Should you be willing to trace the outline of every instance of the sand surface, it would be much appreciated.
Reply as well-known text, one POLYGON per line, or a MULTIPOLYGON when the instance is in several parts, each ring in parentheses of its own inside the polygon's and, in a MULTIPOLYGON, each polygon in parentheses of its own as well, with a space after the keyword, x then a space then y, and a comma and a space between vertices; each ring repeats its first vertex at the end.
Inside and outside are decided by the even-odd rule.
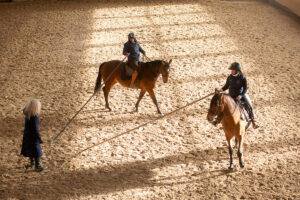
POLYGON ((202 1, 198 2, 188 1, 169 2, 156 0, 137 3, 99 2, 76 2, 20 3, 0 4, 0 171, 0 199, 228 199, 300 199, 300 114, 300 23, 267 4, 255 2, 202 1), (106 112, 102 93, 98 94, 78 116, 62 136, 53 146, 49 142, 92 94, 100 63, 114 59, 122 59, 122 47, 130 31, 134 31, 138 39, 150 58, 173 59, 169 80, 165 85, 159 77, 156 93, 162 112, 166 113, 212 92, 215 88, 223 85, 229 72, 226 68, 234 61, 241 62, 249 83, 249 92, 256 110, 258 120, 262 126, 259 130, 250 129, 245 144, 245 169, 239 168, 235 149, 234 155, 235 171, 230 174, 227 170, 229 159, 224 133, 220 127, 216 128, 206 121, 209 98, 171 116, 106 143, 80 153, 84 149, 156 117, 156 109, 148 95, 141 101, 139 114, 132 112, 139 92, 116 85, 111 91, 110 102, 113 112, 106 112), (41 162, 50 169, 41 173, 24 169, 27 159, 19 155, 24 123, 22 108, 33 97, 42 101, 41 128, 44 155, 41 162))

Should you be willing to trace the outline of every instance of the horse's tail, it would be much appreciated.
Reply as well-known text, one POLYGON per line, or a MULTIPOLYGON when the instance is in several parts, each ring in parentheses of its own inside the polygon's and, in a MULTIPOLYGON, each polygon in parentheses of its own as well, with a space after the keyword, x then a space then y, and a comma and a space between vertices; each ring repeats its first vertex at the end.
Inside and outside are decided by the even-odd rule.
POLYGON ((94 92, 96 92, 101 88, 99 88, 101 85, 102 78, 101 69, 104 64, 103 62, 99 67, 99 71, 95 86, 94 92))

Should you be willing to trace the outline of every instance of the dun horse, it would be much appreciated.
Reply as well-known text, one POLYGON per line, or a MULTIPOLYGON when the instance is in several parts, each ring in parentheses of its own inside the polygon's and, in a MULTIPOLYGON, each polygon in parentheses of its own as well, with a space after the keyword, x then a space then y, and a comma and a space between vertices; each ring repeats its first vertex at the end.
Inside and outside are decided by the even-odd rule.
POLYGON ((233 149, 231 143, 232 138, 235 137, 238 142, 238 151, 237 153, 239 160, 240 167, 242 168, 246 165, 243 161, 243 151, 242 147, 246 131, 247 123, 246 121, 241 119, 241 113, 239 108, 233 98, 226 94, 222 93, 219 94, 215 94, 212 99, 210 105, 207 116, 207 121, 212 122, 217 115, 223 112, 222 126, 225 133, 226 139, 228 144, 230 157, 230 165, 228 169, 233 170, 234 166, 233 165, 233 157, 232 159, 233 149))
MULTIPOLYGON (((148 92, 154 103, 156 107, 159 114, 161 114, 155 95, 154 90, 155 85, 156 81, 160 74, 162 74, 164 84, 168 82, 169 71, 172 60, 168 62, 161 60, 157 60, 149 62, 145 63, 142 63, 136 82, 137 89, 141 89, 138 100, 135 105, 136 111, 138 111, 138 107, 141 100, 146 92, 148 92)), ((110 61, 102 63, 99 68, 99 73, 97 79, 95 88, 95 92, 98 91, 101 84, 101 79, 105 80, 108 78, 105 84, 105 87, 102 88, 103 90, 106 103, 105 107, 111 111, 108 100, 108 96, 111 89, 117 82, 123 86, 129 88, 131 80, 122 80, 122 70, 125 64, 124 62, 116 60, 112 60, 114 61, 110 61), (120 63, 120 65, 113 73, 113 71, 120 63), (110 79, 108 77, 111 75, 110 79)))

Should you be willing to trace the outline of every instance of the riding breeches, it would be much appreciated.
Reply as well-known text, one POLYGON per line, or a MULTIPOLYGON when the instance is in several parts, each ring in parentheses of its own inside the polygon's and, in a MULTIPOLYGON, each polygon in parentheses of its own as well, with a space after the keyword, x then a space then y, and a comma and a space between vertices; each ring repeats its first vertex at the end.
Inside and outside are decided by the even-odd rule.
POLYGON ((242 96, 241 100, 245 101, 250 107, 251 109, 251 111, 254 117, 254 111, 250 97, 249 98, 248 94, 246 94, 242 96))

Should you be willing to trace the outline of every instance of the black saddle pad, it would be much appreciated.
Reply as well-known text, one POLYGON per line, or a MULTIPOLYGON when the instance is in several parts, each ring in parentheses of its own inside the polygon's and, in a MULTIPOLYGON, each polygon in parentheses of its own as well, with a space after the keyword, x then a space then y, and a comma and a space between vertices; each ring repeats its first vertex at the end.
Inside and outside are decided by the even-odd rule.
MULTIPOLYGON (((132 75, 134 71, 135 70, 131 69, 131 67, 126 64, 128 63, 124 63, 121 67, 121 79, 124 80, 131 80, 132 75)), ((143 66, 144 68, 144 63, 140 62, 139 65, 140 66, 138 72, 142 71, 141 70, 143 66)), ((142 79, 141 78, 140 74, 141 75, 140 73, 139 73, 137 79, 138 80, 142 79)))
POLYGON ((129 67, 125 65, 128 65, 126 63, 122 65, 121 68, 121 79, 124 80, 131 80, 131 75, 128 75, 126 68, 127 68, 129 67))

